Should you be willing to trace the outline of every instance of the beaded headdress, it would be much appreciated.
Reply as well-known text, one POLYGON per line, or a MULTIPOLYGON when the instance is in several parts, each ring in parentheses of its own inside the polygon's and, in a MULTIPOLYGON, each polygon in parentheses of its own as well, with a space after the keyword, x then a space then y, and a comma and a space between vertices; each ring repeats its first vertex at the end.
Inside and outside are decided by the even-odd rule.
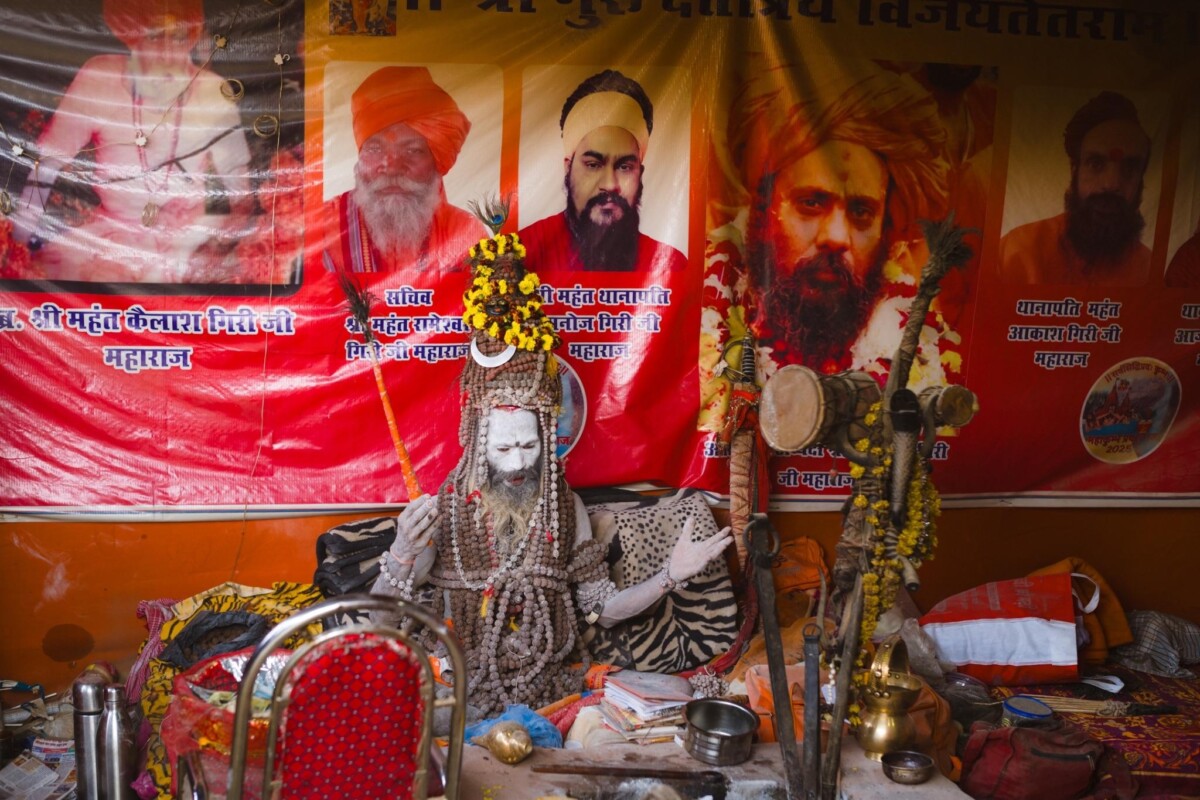
POLYGON ((557 419, 562 394, 554 349, 561 343, 542 307, 537 276, 524 270, 525 249, 516 235, 498 233, 507 217, 507 203, 492 203, 472 208, 494 233, 470 249, 471 282, 464 293, 464 320, 472 345, 461 376, 462 403, 459 436, 464 455, 439 491, 438 563, 429 580, 443 589, 455 630, 473 663, 467 687, 472 703, 488 714, 515 703, 539 707, 579 688, 580 676, 570 664, 588 655, 578 647, 574 583, 597 582, 606 577, 605 551, 595 540, 575 546, 575 504, 555 450, 557 419), (527 410, 537 417, 541 444, 541 467, 533 505, 524 524, 512 517, 497 523, 488 501, 487 445, 490 411, 498 408, 527 410))
POLYGON ((554 432, 562 394, 554 351, 562 342, 542 307, 537 274, 524 270, 525 248, 516 234, 500 234, 499 230, 507 218, 508 204, 504 200, 472 205, 472 210, 492 231, 494 236, 478 241, 467 254, 472 277, 465 293, 463 319, 470 331, 470 352, 461 377, 462 405, 459 440, 472 464, 471 485, 478 488, 486 478, 486 464, 481 457, 487 434, 487 413, 495 407, 525 408, 538 416, 543 438, 543 454, 552 483, 558 472, 554 443, 554 432))

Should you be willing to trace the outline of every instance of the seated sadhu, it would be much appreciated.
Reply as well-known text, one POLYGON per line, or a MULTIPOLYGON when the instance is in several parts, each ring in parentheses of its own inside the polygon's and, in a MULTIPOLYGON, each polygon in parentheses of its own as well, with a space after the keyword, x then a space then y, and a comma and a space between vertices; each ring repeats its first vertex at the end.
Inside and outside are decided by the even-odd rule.
POLYGON ((569 488, 553 441, 562 393, 553 350, 561 341, 540 307, 537 276, 523 272, 524 249, 514 234, 480 241, 470 252, 473 280, 467 291, 465 320, 474 329, 461 380, 462 416, 458 433, 463 456, 435 494, 411 502, 398 517, 395 543, 383 557, 373 591, 391 596, 422 597, 441 618, 449 618, 468 659, 467 691, 471 704, 486 714, 502 711, 509 703, 538 708, 581 689, 583 674, 577 665, 588 660, 579 635, 582 625, 610 626, 654 608, 668 593, 702 571, 732 541, 727 528, 704 541, 692 542, 690 521, 656 576, 619 592, 608 575, 604 547, 594 539, 582 501, 569 488))

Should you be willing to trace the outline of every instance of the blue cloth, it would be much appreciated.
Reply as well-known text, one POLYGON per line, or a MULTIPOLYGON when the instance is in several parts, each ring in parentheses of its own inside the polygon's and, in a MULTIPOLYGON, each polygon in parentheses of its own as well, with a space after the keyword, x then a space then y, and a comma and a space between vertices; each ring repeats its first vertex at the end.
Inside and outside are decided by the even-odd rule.
POLYGON ((487 733, 495 723, 502 721, 516 721, 526 728, 535 747, 562 748, 563 742, 561 733, 553 724, 526 705, 509 705, 503 713, 496 717, 471 724, 465 728, 465 739, 468 743, 487 733))

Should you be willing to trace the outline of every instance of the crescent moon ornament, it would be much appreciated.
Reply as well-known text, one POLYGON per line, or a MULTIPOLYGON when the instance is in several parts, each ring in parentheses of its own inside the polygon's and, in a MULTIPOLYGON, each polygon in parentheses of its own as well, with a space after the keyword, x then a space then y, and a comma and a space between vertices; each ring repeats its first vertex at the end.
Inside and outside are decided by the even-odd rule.
POLYGON ((508 345, 505 349, 494 355, 490 356, 484 354, 478 347, 476 341, 472 338, 470 342, 470 352, 474 361, 480 365, 487 368, 492 368, 500 366, 508 362, 515 355, 516 347, 512 345, 508 345))

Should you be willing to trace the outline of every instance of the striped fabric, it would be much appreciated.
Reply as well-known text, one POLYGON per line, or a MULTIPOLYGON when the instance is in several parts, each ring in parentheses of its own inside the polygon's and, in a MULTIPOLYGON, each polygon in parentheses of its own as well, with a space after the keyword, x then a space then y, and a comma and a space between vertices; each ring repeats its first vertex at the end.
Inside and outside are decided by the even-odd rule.
MULTIPOLYGON (((691 580, 670 592, 663 600, 646 613, 608 628, 598 625, 587 626, 582 635, 595 661, 648 672, 673 673, 695 668, 727 652, 734 642, 739 628, 737 603, 725 558, 716 558, 691 580)), ((698 541, 716 535, 719 529, 710 510, 700 494, 686 489, 672 496, 640 498, 632 503, 595 503, 587 506, 597 541, 608 546, 610 576, 619 591, 653 578, 668 559, 690 516, 694 518, 693 540, 698 541)))
POLYGON ((160 634, 163 624, 174 616, 173 607, 177 601, 173 599, 166 598, 157 600, 139 600, 136 611, 137 618, 146 620, 148 635, 137 659, 128 674, 125 685, 126 697, 131 704, 140 702, 142 688, 148 678, 150 661, 158 656, 166 646, 166 642, 162 641, 160 634))
POLYGON ((1132 669, 1168 677, 1192 678, 1196 675, 1182 665, 1200 663, 1200 626, 1178 617, 1155 611, 1132 611, 1127 613, 1127 618, 1134 635, 1134 643, 1114 648, 1110 651, 1110 661, 1132 669))

